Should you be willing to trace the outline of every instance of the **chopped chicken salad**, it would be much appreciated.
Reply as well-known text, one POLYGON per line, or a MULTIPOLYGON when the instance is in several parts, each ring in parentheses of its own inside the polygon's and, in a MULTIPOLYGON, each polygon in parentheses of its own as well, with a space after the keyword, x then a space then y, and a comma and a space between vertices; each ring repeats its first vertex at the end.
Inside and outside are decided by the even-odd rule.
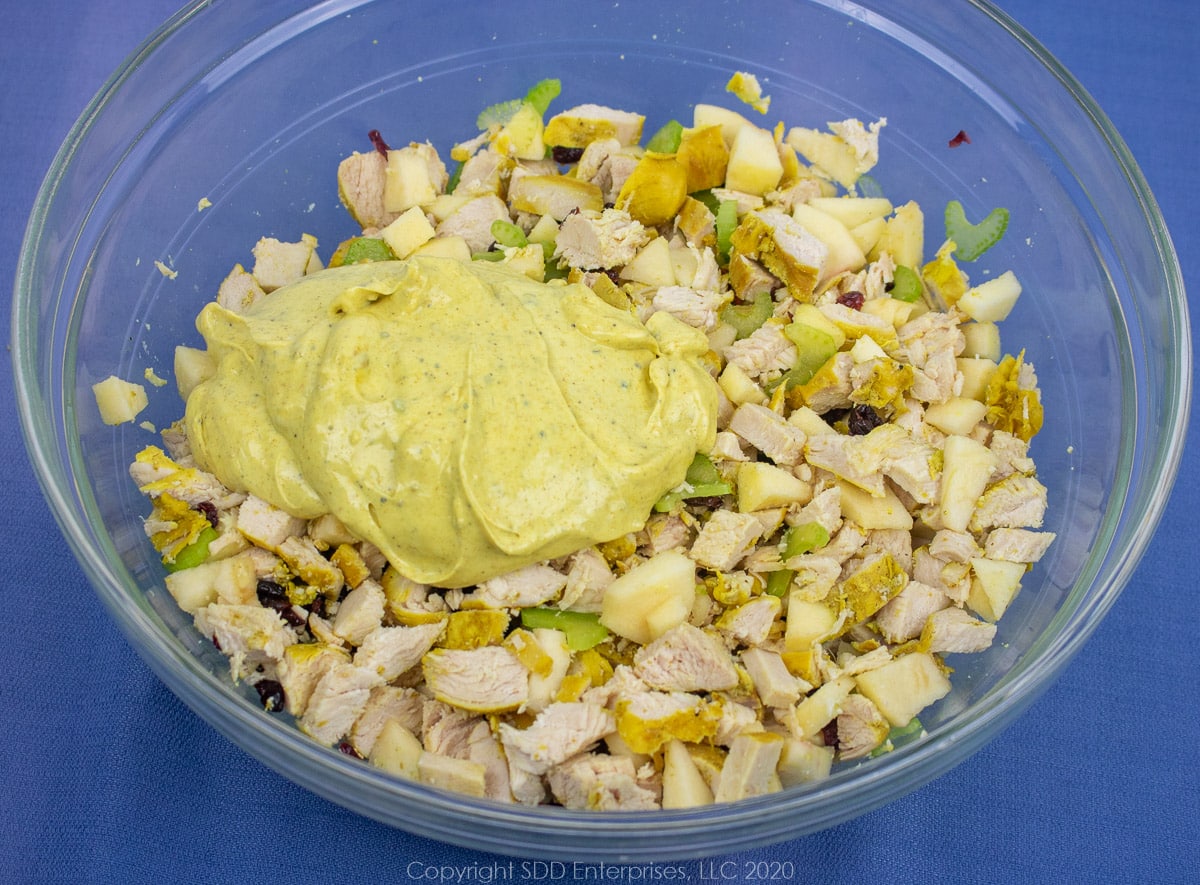
MULTIPOLYGON (((718 393, 717 432, 711 449, 696 454, 684 481, 660 498, 639 530, 463 587, 447 589, 412 581, 332 515, 301 518, 225 482, 196 463, 182 421, 138 455, 129 472, 152 506, 144 528, 167 566, 166 588, 273 714, 288 715, 311 738, 402 777, 496 801, 601 810, 675 808, 744 799, 827 777, 834 766, 879 754, 921 734, 921 714, 951 691, 954 656, 988 649, 1000 618, 1054 538, 1041 528, 1048 498, 1027 448, 1043 419, 1035 371, 1022 352, 1002 348, 999 328, 1021 291, 1012 272, 971 282, 963 255, 979 256, 1002 235, 1006 217, 971 226, 960 206, 947 212, 947 238, 926 256, 924 207, 911 200, 896 204, 868 184, 887 122, 838 121, 823 129, 761 125, 737 110, 698 104, 688 125, 672 121, 644 139, 642 114, 589 103, 550 113, 559 84, 544 80, 525 97, 483 111, 476 136, 443 153, 427 142, 390 146, 380 132, 336 169, 339 196, 360 229, 322 260, 315 238, 259 241, 250 269, 237 265, 214 296, 227 310, 244 311, 305 276, 338 265, 426 256, 493 263, 539 282, 583 283, 605 302, 644 321, 662 311, 708 337, 704 364, 718 393)), ((180 347, 175 376, 184 397, 213 370, 203 351, 180 347)), ((764 113, 767 104, 740 74, 735 92, 764 113)))

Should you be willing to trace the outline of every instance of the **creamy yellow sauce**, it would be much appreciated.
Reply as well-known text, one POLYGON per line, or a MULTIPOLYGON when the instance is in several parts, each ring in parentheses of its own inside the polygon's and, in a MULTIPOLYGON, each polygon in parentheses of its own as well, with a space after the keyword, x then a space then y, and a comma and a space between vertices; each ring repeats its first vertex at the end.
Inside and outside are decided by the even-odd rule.
POLYGON ((330 268, 270 294, 241 315, 209 303, 196 320, 217 370, 188 397, 185 423, 197 462, 232 488, 248 491, 302 518, 334 513, 354 534, 377 545, 395 567, 413 580, 445 587, 467 586, 524 565, 615 538, 641 527, 656 499, 682 481, 695 452, 710 449, 716 432, 717 387, 698 359, 709 348, 704 334, 659 311, 645 324, 604 302, 584 285, 542 284, 502 267, 433 257, 330 268))

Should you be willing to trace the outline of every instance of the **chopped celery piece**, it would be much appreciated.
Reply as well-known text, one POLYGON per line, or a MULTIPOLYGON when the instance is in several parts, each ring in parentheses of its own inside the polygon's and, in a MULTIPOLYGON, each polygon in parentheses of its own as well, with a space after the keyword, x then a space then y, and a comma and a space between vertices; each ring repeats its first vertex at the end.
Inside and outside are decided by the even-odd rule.
POLYGON ((830 537, 828 530, 818 522, 810 522, 787 528, 783 538, 781 555, 784 560, 807 553, 825 546, 829 543, 830 537))
POLYGON ((738 223, 736 202, 729 200, 724 200, 719 202, 715 215, 715 232, 719 256, 722 263, 728 263, 732 235, 738 223))
POLYGON ((521 248, 528 245, 529 241, 522 229, 513 223, 502 219, 498 219, 492 222, 490 229, 491 235, 500 246, 521 248))
POLYGON ((383 239, 368 237, 358 237, 351 241, 343 254, 341 263, 345 265, 379 261, 396 260, 396 255, 383 239))
POLYGON ((920 276, 912 269, 903 265, 897 265, 894 271, 893 282, 890 296, 894 299, 909 303, 914 303, 920 300, 923 291, 923 287, 920 276))
POLYGON ((175 572, 194 567, 208 559, 210 543, 218 537, 217 531, 210 526, 202 530, 194 541, 185 547, 177 554, 172 562, 164 562, 164 565, 169 572, 175 572))
POLYGON ((518 98, 490 105, 477 116, 476 125, 479 130, 486 130, 493 126, 502 126, 508 123, 521 107, 524 102, 518 98))
MULTIPOLYGON (((786 561, 792 557, 801 555, 823 547, 830 541, 829 532, 819 523, 811 522, 787 528, 783 536, 780 546, 780 555, 782 560, 786 561)), ((795 575, 795 570, 783 569, 769 573, 764 592, 770 595, 781 597, 785 596, 795 575)))
POLYGON ((734 327, 737 341, 747 337, 760 327, 774 314, 774 302, 770 293, 758 293, 753 303, 729 305, 720 311, 720 316, 723 321, 734 327))
POLYGON ((459 161, 456 165, 448 180, 445 193, 452 194, 456 188, 460 180, 465 163, 465 161, 459 161))
POLYGON ((864 174, 859 176, 855 183, 855 190, 858 196, 866 198, 883 198, 885 195, 882 188, 876 180, 868 174, 864 174))
MULTIPOLYGON (((838 350, 837 342, 830 334, 813 326, 800 322, 793 322, 784 328, 784 334, 797 348, 797 361, 780 380, 787 384, 787 389, 807 383, 838 350)), ((779 382, 771 386, 776 388, 779 382)))
POLYGON ((903 744, 912 738, 919 737, 925 729, 918 718, 914 717, 910 722, 903 726, 895 727, 891 729, 887 737, 882 744, 871 752, 870 756, 874 758, 894 750, 897 744, 903 744))
MULTIPOLYGON (((719 210, 720 202, 710 189, 704 189, 690 195, 704 204, 715 216, 719 210)), ((736 213, 736 205, 735 207, 735 215, 736 213)))
POLYGON ((652 137, 646 145, 646 150, 666 154, 676 153, 680 146, 683 127, 677 120, 672 119, 662 126, 652 137))
POLYGON ((782 569, 769 572, 764 590, 766 594, 782 598, 786 595, 793 579, 795 575, 795 571, 788 569, 782 569))
POLYGON ((732 493, 732 486, 725 482, 714 482, 710 483, 692 484, 689 490, 675 490, 664 494, 654 506, 655 512, 669 512, 685 500, 720 496, 732 493))
POLYGON ((1006 231, 1009 220, 1009 210, 1003 207, 995 208, 980 223, 972 224, 967 221, 962 204, 955 199, 947 204, 945 212, 945 226, 947 239, 954 241, 957 247, 955 254, 957 258, 966 261, 975 261, 1001 239, 1006 231))
POLYGON ((505 254, 499 250, 494 251, 478 252, 472 253, 472 260, 488 261, 493 262, 499 262, 504 260, 505 254))
POLYGON ((710 458, 701 453, 697 453, 687 471, 685 477, 685 481, 692 485, 700 484, 717 483, 722 481, 719 473, 710 458))
POLYGON ((552 102, 561 92, 561 80, 554 78, 548 78, 540 81, 530 88, 525 97, 524 101, 532 105, 543 116, 552 102))
POLYGON ((539 607, 522 609, 521 614, 522 626, 531 630, 541 628, 555 629, 564 633, 569 650, 582 651, 591 648, 607 639, 609 635, 608 629, 599 623, 599 614, 539 607))

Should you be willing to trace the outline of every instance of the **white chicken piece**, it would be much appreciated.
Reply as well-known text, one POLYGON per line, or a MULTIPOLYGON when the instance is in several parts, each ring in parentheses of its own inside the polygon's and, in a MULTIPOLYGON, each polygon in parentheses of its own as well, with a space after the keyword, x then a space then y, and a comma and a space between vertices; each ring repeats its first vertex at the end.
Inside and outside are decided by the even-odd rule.
POLYGON ((760 646, 765 643, 781 612, 782 602, 779 597, 768 595, 760 595, 737 607, 726 611, 717 622, 716 629, 733 645, 739 645, 751 648, 760 646))
POLYGON ((560 608, 584 612, 601 612, 604 589, 615 579, 609 564, 595 547, 589 547, 572 554, 568 559, 566 582, 558 604, 560 608))
POLYGON ((567 576, 545 564, 532 564, 481 583, 476 590, 464 598, 487 608, 507 608, 540 606, 556 598, 567 585, 567 576))
POLYGON ((337 171, 339 197, 357 223, 364 228, 383 228, 396 219, 397 213, 388 212, 384 207, 384 194, 387 165, 386 158, 378 151, 373 150, 368 153, 355 152, 341 161, 337 171))
POLYGON ((443 634, 446 622, 442 620, 433 623, 410 626, 382 626, 378 624, 364 636, 354 656, 355 663, 359 666, 373 670, 386 682, 391 682, 417 665, 425 654, 443 634))
POLYGON ((304 713, 299 720, 299 727, 316 740, 327 745, 332 745, 348 733, 365 708, 373 690, 381 684, 380 678, 373 672, 355 665, 351 662, 336 664, 322 677, 313 690, 304 713))
POLYGON ((720 695, 722 702, 716 731, 711 740, 717 746, 730 747, 742 734, 758 733, 765 730, 752 698, 746 698, 743 703, 726 696, 720 695))
POLYGON ((796 704, 802 694, 813 687, 790 672, 779 653, 759 647, 745 649, 741 652, 740 659, 748 674, 759 698, 765 706, 781 708, 796 704))
POLYGON ((454 190, 455 196, 483 196, 491 194, 500 195, 503 187, 503 181, 512 168, 510 159, 493 150, 476 152, 464 162, 460 172, 458 183, 454 190))
POLYGON ((718 323, 718 310, 729 299, 726 295, 716 291, 705 291, 683 286, 662 286, 657 289, 651 303, 655 311, 663 311, 672 315, 685 324, 706 332, 714 330, 718 323))
POLYGON ((422 657, 422 667, 427 687, 436 698, 463 709, 478 712, 500 712, 518 708, 528 700, 528 670, 511 651, 501 646, 486 646, 473 649, 454 649, 434 648, 422 657))
POLYGON ((238 263, 219 285, 216 300, 219 305, 234 313, 242 313, 266 294, 254 276, 238 263))
POLYGON ((829 376, 821 375, 828 378, 829 383, 822 387, 806 392, 805 401, 809 408, 820 415, 835 409, 847 408, 852 405, 850 396, 854 388, 849 376, 855 362, 849 352, 842 351, 834 355, 829 364, 830 369, 829 376))
POLYGON ((297 641, 296 635, 274 610, 258 605, 235 605, 220 603, 213 603, 199 609, 194 616, 195 627, 203 635, 210 638, 216 646, 228 659, 233 680, 237 681, 251 674, 260 666, 274 668, 286 649, 297 641))
POLYGON ((803 506, 795 509, 790 509, 785 519, 789 525, 796 526, 814 522, 822 526, 830 536, 834 535, 842 525, 841 506, 841 490, 839 486, 831 486, 814 494, 812 500, 803 506))
POLYGON ((854 152, 856 163, 856 171, 860 174, 865 174, 878 163, 878 142, 880 130, 887 124, 887 119, 883 118, 865 125, 859 119, 852 118, 841 121, 827 123, 829 130, 842 139, 854 152))
POLYGON ((606 208, 602 212, 582 211, 568 215, 561 224, 556 239, 555 257, 565 261, 567 266, 584 270, 596 270, 620 267, 630 262, 637 253, 651 238, 652 234, 639 222, 635 220, 624 210, 606 208))
POLYGON ((965 563, 982 554, 973 534, 947 529, 942 529, 936 532, 929 545, 929 552, 933 555, 946 561, 965 563))
POLYGON ((306 527, 305 520, 292 516, 283 510, 254 495, 249 495, 238 508, 237 523, 237 530, 253 544, 271 551, 275 553, 287 538, 302 535, 306 527))
POLYGON ((983 555, 988 558, 1016 562, 1032 563, 1040 560, 1057 535, 1052 532, 1040 532, 1017 528, 997 528, 990 532, 985 540, 983 555))
POLYGON ((762 524, 753 514, 744 514, 722 509, 714 512, 701 529, 688 555, 701 566, 720 571, 730 571, 747 554, 761 536, 762 524))
POLYGON ((685 622, 672 628, 646 646, 638 649, 634 656, 634 672, 646 685, 658 690, 691 692, 733 689, 738 683, 738 674, 731 654, 718 638, 703 630, 685 622))
MULTIPOLYGON (((795 466, 805 454, 806 436, 800 428, 787 422, 782 416, 767 407, 753 403, 745 403, 737 407, 730 420, 728 429, 765 454, 778 465, 795 466)), ((835 437, 834 433, 826 436, 835 437)))
POLYGON ((498 740, 485 717, 456 709, 440 702, 430 701, 425 704, 422 727, 422 742, 426 752, 472 762, 483 767, 484 796, 503 801, 512 801, 508 762, 498 740))
POLYGON ((846 697, 841 706, 841 711, 836 718, 837 740, 837 752, 840 759, 845 760, 860 758, 867 755, 887 739, 891 726, 871 700, 860 694, 854 693, 846 697))
POLYGON ((795 365, 798 355, 795 345, 783 333, 782 326, 772 323, 765 323, 746 337, 735 341, 724 348, 723 355, 728 362, 736 365, 754 379, 773 372, 785 371, 795 365))
POLYGON ((284 651, 276 668, 276 677, 284 692, 287 711, 295 717, 303 716, 314 688, 327 672, 335 666, 351 662, 350 656, 344 649, 319 642, 290 644, 284 651))
POLYGON ((510 221, 507 205, 498 196, 490 194, 477 197, 464 204, 456 211, 437 225, 435 230, 438 237, 460 236, 466 241, 472 253, 486 252, 496 241, 491 231, 493 222, 499 220, 510 221))
POLYGON ((1042 525, 1047 505, 1047 489, 1039 480, 1032 476, 1013 474, 1008 477, 989 486, 980 498, 971 519, 969 529, 976 532, 992 528, 1038 528, 1042 525))
POLYGON ((999 481, 1015 473, 1026 475, 1034 475, 1036 467, 1034 461, 1028 457, 1028 443, 1013 434, 1006 431, 995 430, 993 433, 988 447, 997 458, 997 467, 992 476, 993 482, 999 481))
POLYGON ((914 367, 914 378, 911 394, 925 403, 942 403, 960 391, 962 383, 955 358, 964 350, 965 341, 961 328, 954 315, 937 311, 930 311, 898 327, 897 334, 901 356, 914 367))
POLYGON ((776 771, 785 740, 779 735, 765 732, 744 734, 733 740, 721 770, 720 776, 714 795, 714 802, 723 803, 762 795, 782 789, 776 771))
POLYGON ((255 260, 252 273, 263 291, 268 293, 301 279, 304 275, 320 270, 322 266, 316 252, 317 239, 305 233, 298 242, 283 242, 271 237, 261 238, 252 249, 255 260))
POLYGON ((531 725, 523 729, 502 722, 499 727, 500 740, 512 764, 534 774, 542 774, 573 756, 586 751, 604 737, 614 732, 616 727, 612 714, 602 707, 582 702, 557 702, 550 705, 538 714, 531 725))
POLYGON ((632 757, 594 754, 583 754, 552 768, 547 777, 551 792, 561 805, 569 809, 610 810, 652 810, 659 808, 659 799, 656 793, 641 785, 632 757))
POLYGON ((891 643, 903 642, 919 636, 930 615, 952 604, 944 592, 918 580, 910 580, 901 592, 886 603, 875 615, 875 623, 885 640, 891 643))
MULTIPOLYGON (((274 550, 287 564, 291 570, 307 584, 332 597, 336 597, 342 589, 345 581, 343 573, 321 554, 312 540, 306 536, 292 535, 284 539, 274 550)), ((239 511, 239 530, 242 524, 239 511)))
POLYGON ((932 613, 922 633, 922 643, 930 653, 971 653, 983 651, 991 645, 997 629, 995 624, 976 619, 962 609, 954 606, 932 613))
POLYGON ((385 724, 391 720, 396 720, 414 735, 420 732, 422 721, 422 709, 427 699, 413 688, 387 685, 380 685, 371 690, 366 704, 351 729, 349 740, 356 751, 364 758, 368 758, 385 724))
POLYGON ((240 505, 247 497, 244 493, 231 491, 214 475, 194 467, 185 466, 166 456, 162 451, 152 447, 143 452, 129 467, 130 476, 143 494, 152 499, 165 492, 191 506, 206 502, 210 503, 220 511, 240 505))
POLYGON ((654 513, 648 521, 644 531, 647 552, 652 556, 663 551, 680 549, 690 545, 693 537, 693 530, 677 513, 663 514, 654 513))
POLYGON ((729 461, 744 462, 751 459, 743 449, 743 443, 738 435, 728 430, 721 430, 716 435, 713 447, 708 454, 713 461, 729 461))

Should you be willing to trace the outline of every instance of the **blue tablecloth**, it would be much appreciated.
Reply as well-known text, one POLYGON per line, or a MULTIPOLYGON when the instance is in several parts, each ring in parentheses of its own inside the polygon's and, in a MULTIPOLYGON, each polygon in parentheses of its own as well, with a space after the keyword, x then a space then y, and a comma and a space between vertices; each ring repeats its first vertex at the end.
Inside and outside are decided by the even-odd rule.
MULTIPOLYGON (((111 622, 60 542, 22 449, 6 359, 1 387, 0 452, 11 468, 0 474, 5 625, 0 630, 0 706, 9 747, 0 757, 0 882, 283 882, 484 881, 512 870, 517 881, 612 880, 613 869, 529 866, 407 835, 354 815, 285 781, 238 749, 190 712, 153 677, 111 622)), ((692 880, 748 881, 756 859, 794 863, 796 882, 1200 881, 1200 714, 1196 538, 1200 465, 1186 457, 1168 510, 1147 556, 1107 619, 1057 683, 1018 722, 961 766, 900 801, 832 830, 760 851, 681 865, 692 880)), ((1189 0, 1005 0, 1000 4, 1057 55, 1101 104, 1133 150, 1163 209, 1193 292, 1200 292, 1200 188, 1195 147, 1200 121, 1196 59, 1200 6, 1189 0)), ((6 4, 0 20, 0 161, 4 168, 0 222, 0 280, 12 280, 23 227, 38 185, 68 128, 109 73, 176 8, 176 0, 44 0, 6 4)), ((666 867, 624 873, 663 879, 666 867)))

